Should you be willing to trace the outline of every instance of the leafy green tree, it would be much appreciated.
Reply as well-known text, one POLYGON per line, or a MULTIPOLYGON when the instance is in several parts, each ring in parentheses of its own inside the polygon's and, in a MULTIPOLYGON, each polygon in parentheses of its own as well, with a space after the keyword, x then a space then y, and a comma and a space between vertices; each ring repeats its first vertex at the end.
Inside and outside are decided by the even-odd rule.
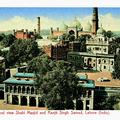
POLYGON ((91 36, 86 34, 87 35, 81 35, 78 39, 79 42, 80 40, 80 44, 81 48, 80 46, 80 52, 86 52, 86 41, 88 38, 89 40, 91 36))
POLYGON ((110 31, 104 31, 104 33, 103 33, 105 37, 106 37, 110 38, 114 36, 113 32, 109 30, 110 31))
POLYGON ((10 49, 7 55, 7 59, 10 65, 18 64, 19 65, 22 63, 27 62, 31 60, 35 57, 40 53, 41 53, 41 52, 38 47, 38 45, 35 41, 31 40, 16 40, 10 47, 10 49))
POLYGON ((44 56, 37 57, 30 61, 28 65, 30 73, 31 72, 35 72, 37 77, 36 82, 41 93, 42 97, 46 104, 49 110, 50 109, 62 109, 73 109, 74 105, 73 103, 73 99, 75 99, 75 93, 77 85, 78 79, 76 76, 76 74, 70 63, 62 60, 60 61, 55 62, 49 59, 47 56, 43 55, 44 56))
POLYGON ((113 75, 113 78, 117 79, 115 78, 120 79, 120 52, 116 57, 114 63, 114 71, 112 75, 113 75))
POLYGON ((5 36, 6 35, 2 33, 1 35, 0 33, 0 41, 2 41, 5 36))
POLYGON ((2 41, 4 46, 7 47, 8 47, 14 43, 15 39, 16 39, 14 35, 10 34, 9 35, 5 35, 2 41))
POLYGON ((47 72, 43 79, 44 79, 42 84, 40 86, 41 90, 40 90, 42 93, 44 97, 42 98, 44 99, 46 103, 48 108, 51 109, 57 110, 59 109, 63 110, 61 109, 74 109, 74 105, 73 100, 75 99, 74 96, 77 85, 78 79, 75 74, 75 73, 71 72, 74 71, 67 65, 69 64, 63 61, 58 61, 60 62, 56 62, 56 65, 51 71, 47 72))
POLYGON ((119 36, 115 37, 111 42, 110 40, 109 47, 109 54, 116 54, 117 47, 118 48, 120 48, 120 37, 119 36))
POLYGON ((33 72, 38 74, 39 73, 42 75, 47 73, 45 72, 49 72, 47 71, 51 70, 50 62, 51 63, 52 63, 51 59, 49 59, 47 55, 43 54, 42 56, 37 56, 39 57, 34 58, 30 61, 28 63, 28 68, 29 72, 33 72))

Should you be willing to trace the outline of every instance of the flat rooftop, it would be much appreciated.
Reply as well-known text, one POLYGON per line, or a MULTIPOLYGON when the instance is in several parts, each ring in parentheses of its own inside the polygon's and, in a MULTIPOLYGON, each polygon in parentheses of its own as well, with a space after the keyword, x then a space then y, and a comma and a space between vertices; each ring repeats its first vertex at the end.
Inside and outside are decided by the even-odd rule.
POLYGON ((97 54, 89 52, 70 52, 67 54, 79 55, 84 56, 97 57, 111 58, 114 58, 114 55, 110 54, 98 54, 97 52, 97 54))
POLYGON ((3 83, 12 84, 19 84, 24 85, 22 84, 27 85, 31 85, 35 84, 35 81, 34 80, 30 80, 20 79, 12 78, 8 78, 8 79, 3 82, 3 83))
POLYGON ((111 73, 106 71, 102 71, 104 72, 91 72, 93 73, 89 72, 84 72, 81 74, 87 74, 88 75, 88 79, 94 80, 95 84, 95 86, 104 87, 120 87, 120 80, 116 79, 113 79, 111 73), (96 81, 100 78, 107 78, 111 81, 103 81, 105 82, 96 81))
POLYGON ((12 76, 16 77, 20 77, 31 78, 35 77, 35 74, 33 73, 21 73, 19 72, 14 75, 12 76))

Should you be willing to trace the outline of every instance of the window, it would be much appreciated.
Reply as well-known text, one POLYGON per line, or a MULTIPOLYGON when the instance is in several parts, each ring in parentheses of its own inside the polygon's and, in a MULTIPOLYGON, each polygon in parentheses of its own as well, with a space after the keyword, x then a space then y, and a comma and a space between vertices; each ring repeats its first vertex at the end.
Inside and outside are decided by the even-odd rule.
POLYGON ((106 48, 105 47, 104 52, 106 52, 106 48))
POLYGON ((99 50, 99 47, 95 47, 95 50, 99 50))
POLYGON ((106 60, 104 60, 104 63, 106 63, 106 60))
POLYGON ((93 64, 93 67, 95 67, 95 64, 93 64))
POLYGON ((111 61, 111 65, 113 65, 113 61, 111 61))
POLYGON ((104 66, 104 69, 106 69, 106 66, 104 66))
POLYGON ((101 62, 101 60, 99 58, 98 64, 102 63, 101 62))

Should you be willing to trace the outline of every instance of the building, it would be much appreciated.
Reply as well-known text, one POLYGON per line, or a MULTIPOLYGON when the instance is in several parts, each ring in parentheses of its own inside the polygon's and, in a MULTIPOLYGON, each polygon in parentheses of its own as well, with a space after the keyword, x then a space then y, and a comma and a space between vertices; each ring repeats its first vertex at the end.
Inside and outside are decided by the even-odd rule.
POLYGON ((68 50, 66 44, 59 44, 55 45, 48 45, 43 47, 43 51, 53 60, 66 60, 67 58, 67 54, 68 50))
POLYGON ((61 35, 66 34, 74 35, 75 38, 77 38, 82 35, 87 35, 85 34, 89 35, 93 36, 91 35, 96 35, 98 28, 98 20, 99 22, 98 17, 98 8, 93 8, 92 20, 92 24, 91 26, 90 22, 86 22, 86 25, 83 27, 78 19, 76 18, 68 25, 64 23, 63 24, 62 26, 56 28, 58 29, 54 30, 52 27, 50 31, 51 35, 50 34, 51 38, 59 38, 61 35))
POLYGON ((8 79, 4 81, 4 102, 7 104, 13 104, 18 105, 31 106, 44 107, 45 105, 43 101, 41 100, 41 96, 37 87, 36 86, 35 78, 35 74, 31 73, 16 73, 15 75, 8 79))
MULTIPOLYGON (((103 101, 107 98, 113 95, 120 94, 120 80, 116 79, 113 79, 111 73, 107 71, 104 71, 100 72, 93 72, 95 73, 89 72, 85 72, 85 73, 83 72, 82 74, 87 74, 88 78, 88 79, 92 79, 93 80, 95 84, 94 93, 94 107, 95 111, 97 109, 101 109, 101 108, 96 108, 97 104, 102 102, 103 101)), ((119 104, 120 102, 118 103, 116 104, 119 104)), ((102 108, 102 110, 103 109, 105 108, 102 108)))
POLYGON ((27 28, 25 32, 23 28, 22 30, 13 30, 14 32, 14 36, 18 39, 23 39, 21 40, 26 39, 27 40, 28 39, 35 38, 36 30, 33 31, 35 32, 28 31, 27 28))
POLYGON ((5 58, 1 56, 0 57, 0 82, 2 82, 5 78, 6 76, 5 71, 6 67, 5 58))
POLYGON ((89 77, 85 74, 81 74, 79 73, 77 74, 79 78, 78 86, 80 87, 78 90, 78 94, 76 104, 76 109, 79 110, 93 110, 94 104, 94 91, 95 85, 93 80, 87 78, 89 77))
MULTIPOLYGON (((26 106, 32 106, 41 107, 45 107, 45 103, 42 99, 42 97, 35 81, 35 74, 31 73, 17 73, 8 79, 4 81, 4 103, 8 104, 12 104, 26 106)), ((84 110, 89 109, 87 110, 91 110, 93 109, 94 95, 94 88, 95 86, 93 81, 87 79, 86 75, 83 76, 83 75, 78 74, 79 78, 80 78, 78 86, 79 86, 80 90, 80 92, 78 89, 79 95, 78 97, 77 95, 77 101, 75 101, 75 109, 84 110), (83 88, 85 89, 80 89, 83 88)))
POLYGON ((35 28, 34 31, 28 31, 28 29, 24 30, 25 29, 19 30, 15 30, 14 28, 13 32, 14 36, 18 39, 23 39, 21 40, 26 39, 27 40, 28 39, 32 39, 32 38, 36 39, 36 36, 40 36, 41 29, 40 18, 41 17, 37 17, 38 21, 37 26, 37 31, 35 28))
POLYGON ((78 61, 77 58, 81 58, 79 57, 74 57, 77 56, 81 56, 83 59, 84 57, 84 67, 92 68, 93 70, 102 71, 108 71, 113 72, 114 70, 114 56, 113 54, 109 54, 109 45, 110 39, 105 36, 104 35, 105 30, 103 29, 102 24, 98 29, 98 11, 95 7, 93 10, 93 34, 90 38, 86 39, 86 52, 69 52, 68 55, 68 59, 69 61, 73 61, 74 58, 76 58, 76 61, 78 61))

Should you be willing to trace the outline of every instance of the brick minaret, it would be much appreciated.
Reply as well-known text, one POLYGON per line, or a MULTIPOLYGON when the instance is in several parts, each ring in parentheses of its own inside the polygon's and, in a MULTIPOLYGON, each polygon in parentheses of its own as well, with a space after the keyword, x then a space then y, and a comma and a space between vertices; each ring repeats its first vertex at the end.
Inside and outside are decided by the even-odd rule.
POLYGON ((40 34, 40 17, 36 17, 38 18, 38 34, 40 34))
POLYGON ((92 26, 92 30, 93 34, 96 34, 98 29, 98 8, 93 8, 93 16, 92 21, 93 25, 92 26))

